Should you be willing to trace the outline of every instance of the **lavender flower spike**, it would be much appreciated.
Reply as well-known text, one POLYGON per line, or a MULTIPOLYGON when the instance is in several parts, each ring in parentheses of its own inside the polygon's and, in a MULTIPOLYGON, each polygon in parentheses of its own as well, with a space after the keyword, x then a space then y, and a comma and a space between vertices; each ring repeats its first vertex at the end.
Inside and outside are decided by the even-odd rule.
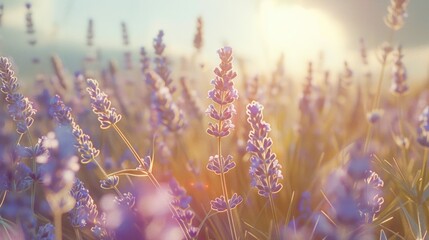
POLYGON ((88 86, 87 90, 90 95, 92 108, 94 113, 98 115, 98 119, 100 123, 100 128, 104 129, 108 129, 111 125, 115 124, 121 120, 122 116, 116 112, 115 108, 111 107, 111 102, 108 98, 107 94, 100 90, 99 85, 97 81, 93 79, 87 79, 88 86))
POLYGON ((252 103, 248 104, 247 109, 248 121, 252 128, 249 134, 249 139, 247 145, 247 151, 252 155, 250 159, 251 163, 250 170, 250 174, 252 179, 251 186, 258 188, 258 194, 265 197, 269 197, 270 195, 278 192, 282 189, 282 185, 278 180, 283 178, 281 171, 281 165, 279 164, 275 154, 271 152, 272 139, 268 137, 268 133, 271 129, 269 124, 263 121, 263 113, 262 115, 263 106, 257 102, 253 101, 252 103))
POLYGON ((217 123, 209 123, 209 128, 207 129, 207 133, 215 137, 221 137, 228 136, 234 126, 231 120, 232 116, 236 113, 234 106, 232 104, 238 97, 238 91, 234 87, 233 79, 238 75, 232 69, 232 49, 229 47, 224 47, 218 51, 221 62, 219 66, 214 71, 216 77, 210 82, 215 87, 208 92, 208 97, 224 108, 221 110, 217 110, 212 103, 205 112, 217 123))
POLYGON ((419 125, 417 129, 418 136, 417 140, 421 146, 422 145, 424 147, 429 147, 429 106, 426 106, 421 114, 419 118, 419 125))
POLYGON ((71 108, 66 106, 59 96, 55 95, 51 100, 49 112, 57 121, 61 126, 68 126, 72 128, 72 133, 76 140, 75 145, 74 145, 78 150, 80 154, 81 158, 81 163, 86 164, 95 159, 99 155, 100 151, 94 147, 92 142, 89 136, 83 132, 83 131, 80 127, 76 122, 71 114, 71 108))
POLYGON ((17 132, 21 134, 26 133, 34 121, 33 117, 37 111, 33 107, 33 103, 26 97, 19 93, 18 94, 19 85, 12 69, 11 70, 11 65, 8 59, 4 57, 0 57, 0 78, 1 80, 0 91, 5 94, 5 99, 7 103, 8 112, 17 125, 17 132))
POLYGON ((97 205, 94 202, 94 201, 90 195, 88 189, 86 189, 84 185, 77 177, 70 192, 72 197, 77 201, 73 209, 69 213, 71 225, 75 228, 82 228, 88 225, 88 223, 92 225, 92 224, 96 223, 98 215, 97 205))

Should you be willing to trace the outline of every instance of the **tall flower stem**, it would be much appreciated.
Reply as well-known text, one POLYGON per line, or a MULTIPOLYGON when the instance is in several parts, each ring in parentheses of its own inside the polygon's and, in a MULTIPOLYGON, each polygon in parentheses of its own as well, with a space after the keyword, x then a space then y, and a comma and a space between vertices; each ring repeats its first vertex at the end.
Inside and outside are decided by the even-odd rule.
POLYGON ((58 240, 62 240, 62 215, 60 211, 56 210, 54 212, 54 217, 55 235, 55 239, 58 240))
MULTIPOLYGON (((218 155, 220 160, 221 166, 221 172, 220 177, 223 195, 225 196, 227 208, 227 214, 229 227, 231 232, 231 236, 232 236, 234 240, 237 239, 237 235, 236 230, 234 224, 233 217, 230 205, 228 200, 229 200, 228 192, 225 175, 224 170, 223 172, 224 166, 224 162, 221 157, 222 156, 221 145, 221 137, 218 137, 218 155)), ((222 121, 219 121, 219 131, 222 127, 222 121)), ((222 112, 222 104, 220 107, 220 112, 222 112)))
MULTIPOLYGON (((371 111, 372 111, 376 110, 379 106, 381 97, 381 91, 383 83, 385 72, 386 67, 387 59, 389 53, 387 53, 385 57, 383 57, 382 65, 381 68, 380 72, 376 91, 376 95, 372 105, 371 111)), ((371 122, 367 128, 367 132, 365 140, 364 148, 364 152, 368 152, 369 142, 372 136, 372 132, 373 128, 371 122)), ((394 35, 394 30, 390 31, 389 39, 387 43, 390 45, 393 41, 394 35)))
MULTIPOLYGON (((143 167, 144 165, 142 159, 127 138, 116 124, 112 124, 113 127, 120 137, 124 142, 132 153, 138 163, 143 167)), ((188 233, 186 226, 178 219, 178 214, 176 210, 172 207, 170 203, 168 205, 170 210, 178 223, 184 235, 188 240, 191 239, 191 238, 188 233)), ((161 186, 154 175, 150 172, 148 170, 148 176, 153 185, 155 186, 157 190, 161 190, 161 186)))
POLYGON ((270 191, 269 198, 270 206, 272 213, 274 221, 275 228, 276 234, 277 237, 280 238, 280 233, 278 220, 277 215, 275 209, 275 205, 273 199, 272 193, 270 191))
POLYGON ((423 159, 423 163, 421 173, 421 175, 420 180, 421 178, 420 187, 420 198, 419 196, 420 200, 422 195, 423 196, 425 186, 426 182, 427 168, 428 158, 429 152, 428 148, 425 148, 424 153, 423 159))

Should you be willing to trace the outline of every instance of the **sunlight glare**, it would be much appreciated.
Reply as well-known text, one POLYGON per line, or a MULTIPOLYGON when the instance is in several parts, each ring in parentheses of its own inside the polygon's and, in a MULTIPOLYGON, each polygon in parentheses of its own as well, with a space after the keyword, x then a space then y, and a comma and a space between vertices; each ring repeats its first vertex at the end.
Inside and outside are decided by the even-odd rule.
POLYGON ((344 58, 345 47, 344 38, 342 33, 340 24, 323 12, 316 9, 308 9, 298 5, 290 5, 265 1, 260 6, 260 17, 261 37, 264 44, 263 48, 267 51, 267 56, 272 60, 277 59, 281 53, 285 53, 287 65, 291 68, 295 69, 300 73, 308 60, 316 60, 319 53, 323 50, 325 57, 325 65, 330 66, 338 66, 339 62, 332 62, 332 59, 340 59, 344 58))

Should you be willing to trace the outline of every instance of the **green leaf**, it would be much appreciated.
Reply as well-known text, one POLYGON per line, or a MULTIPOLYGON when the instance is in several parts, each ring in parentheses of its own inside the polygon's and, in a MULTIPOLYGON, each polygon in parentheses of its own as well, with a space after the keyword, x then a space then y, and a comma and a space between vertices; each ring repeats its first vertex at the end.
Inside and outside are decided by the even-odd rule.
POLYGON ((121 176, 129 176, 140 177, 144 177, 148 176, 148 172, 145 171, 141 169, 126 169, 122 170, 108 174, 107 176, 109 177, 114 175, 121 176))

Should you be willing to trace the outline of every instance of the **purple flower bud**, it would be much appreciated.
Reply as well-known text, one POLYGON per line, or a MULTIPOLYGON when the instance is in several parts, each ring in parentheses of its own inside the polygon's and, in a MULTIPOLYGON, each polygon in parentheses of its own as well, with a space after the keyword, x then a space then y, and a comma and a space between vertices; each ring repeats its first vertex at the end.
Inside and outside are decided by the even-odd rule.
POLYGON ((220 160, 218 155, 214 155, 216 156, 210 156, 209 159, 207 166, 207 169, 214 172, 215 174, 219 175, 223 173, 227 173, 227 172, 235 167, 235 163, 232 159, 234 158, 230 155, 227 156, 226 159, 222 156, 221 156, 220 160), (223 166, 223 169, 220 167, 223 166))
POLYGON ((111 176, 110 175, 107 179, 101 180, 100 179, 100 184, 101 188, 106 189, 110 189, 114 188, 118 185, 119 181, 119 177, 115 175, 111 176))

